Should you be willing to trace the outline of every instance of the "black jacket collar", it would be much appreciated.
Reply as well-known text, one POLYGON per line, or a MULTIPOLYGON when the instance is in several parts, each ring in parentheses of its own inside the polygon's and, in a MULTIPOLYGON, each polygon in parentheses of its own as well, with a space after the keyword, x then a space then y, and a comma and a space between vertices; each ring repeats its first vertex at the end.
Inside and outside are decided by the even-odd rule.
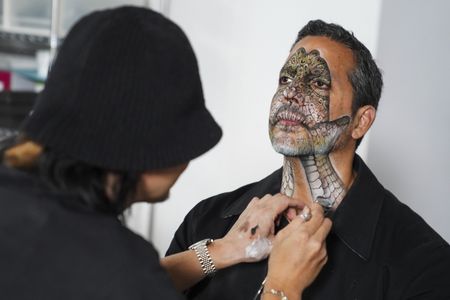
MULTIPOLYGON (((332 217, 333 221, 333 231, 347 247, 364 260, 368 260, 370 256, 377 223, 383 202, 383 198, 377 197, 375 195, 383 195, 384 189, 367 166, 360 157, 356 154, 353 167, 357 173, 355 180, 348 192, 332 217)), ((250 201, 254 197, 262 197, 266 194, 275 194, 279 192, 281 187, 282 169, 279 169, 267 177, 260 181, 249 186, 249 189, 221 213, 223 218, 239 215, 243 212, 250 201)))
POLYGON ((365 260, 369 259, 380 213, 383 203, 384 197, 378 195, 384 195, 384 189, 370 170, 360 157, 356 156, 354 162, 354 169, 358 172, 354 182, 333 216, 333 227, 336 234, 352 251, 365 260))
POLYGON ((279 169, 260 181, 249 185, 249 189, 236 200, 231 203, 222 213, 222 218, 226 218, 234 216, 239 215, 243 212, 251 200, 252 198, 256 197, 260 198, 267 194, 275 194, 280 192, 281 184, 282 172, 282 168, 279 169))

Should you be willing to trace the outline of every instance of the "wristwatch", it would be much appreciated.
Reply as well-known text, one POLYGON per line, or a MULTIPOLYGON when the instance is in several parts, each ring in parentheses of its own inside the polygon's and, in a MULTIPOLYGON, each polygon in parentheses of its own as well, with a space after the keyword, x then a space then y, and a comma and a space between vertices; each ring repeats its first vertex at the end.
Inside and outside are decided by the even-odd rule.
POLYGON ((194 250, 205 275, 209 276, 215 273, 216 272, 216 268, 210 256, 207 246, 213 242, 213 239, 209 238, 201 240, 195 243, 190 246, 189 247, 190 250, 194 250))

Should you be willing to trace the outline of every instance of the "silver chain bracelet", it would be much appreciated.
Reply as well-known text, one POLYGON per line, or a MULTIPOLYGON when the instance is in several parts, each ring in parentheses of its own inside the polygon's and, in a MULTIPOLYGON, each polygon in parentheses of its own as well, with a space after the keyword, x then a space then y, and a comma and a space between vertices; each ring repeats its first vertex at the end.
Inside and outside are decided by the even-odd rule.
POLYGON ((261 284, 261 285, 256 294, 253 300, 257 300, 258 298, 264 294, 269 294, 280 297, 281 300, 289 300, 287 296, 285 295, 283 291, 272 289, 272 288, 268 290, 264 291, 263 292, 267 279, 266 277, 261 284))

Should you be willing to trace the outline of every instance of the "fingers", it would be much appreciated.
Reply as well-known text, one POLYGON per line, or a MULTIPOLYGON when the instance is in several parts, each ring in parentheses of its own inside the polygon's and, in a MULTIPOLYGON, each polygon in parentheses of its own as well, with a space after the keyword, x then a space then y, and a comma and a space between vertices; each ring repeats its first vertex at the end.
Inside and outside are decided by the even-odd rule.
POLYGON ((328 218, 324 218, 324 219, 321 225, 317 230, 315 233, 316 238, 320 240, 325 240, 331 230, 332 224, 331 220, 328 218))
MULTIPOLYGON (((326 237, 330 230, 332 222, 328 219, 324 219, 322 210, 312 207, 311 210, 312 217, 310 221, 303 220, 299 217, 296 218, 276 235, 269 261, 269 268, 268 275, 275 274, 283 279, 282 282, 292 282, 294 285, 303 289, 311 284, 327 261, 326 237), (315 227, 318 227, 313 234, 308 233, 315 227)), ((309 211, 305 206, 304 210, 309 211)))
POLYGON ((290 222, 297 217, 298 211, 296 208, 292 207, 288 207, 284 212, 284 215, 287 219, 290 222))
POLYGON ((279 215, 291 205, 295 205, 295 201, 287 196, 281 194, 271 195, 268 194, 260 199, 256 197, 252 199, 233 227, 235 229, 239 232, 244 233, 248 238, 266 237, 274 234, 275 228, 275 222, 279 215))
MULTIPOLYGON (((309 234, 312 235, 316 232, 321 225, 324 219, 324 214, 323 209, 319 204, 315 203, 314 202, 311 206, 311 210, 310 214, 311 214, 310 220, 309 220, 305 222, 305 218, 299 218, 305 223, 304 227, 309 234)), ((304 211, 307 208, 305 207, 304 211)))
POLYGON ((268 255, 264 251, 255 246, 262 241, 273 241, 275 236, 275 227, 278 217, 289 207, 302 207, 293 199, 281 194, 274 195, 266 195, 259 199, 256 197, 252 199, 245 210, 241 214, 236 222, 222 239, 235 247, 236 257, 235 261, 244 262, 248 262, 258 260, 263 257, 258 254, 268 255))
POLYGON ((305 232, 309 236, 321 241, 325 240, 331 229, 332 223, 330 219, 324 217, 323 210, 321 206, 315 203, 310 210, 306 205, 305 207, 300 215, 295 218, 289 225, 282 230, 283 234, 296 234, 300 232, 305 232), (310 220, 306 221, 302 214, 307 214, 310 213, 311 215, 310 220))
POLYGON ((272 196, 273 195, 266 195, 262 198, 259 200, 262 205, 267 205, 267 208, 271 210, 274 217, 280 214, 287 209, 290 208, 300 207, 302 205, 299 202, 285 195, 279 193, 272 196))
POLYGON ((312 218, 311 209, 307 206, 305 206, 301 213, 300 212, 299 216, 302 220, 303 222, 307 222, 312 218))
POLYGON ((257 219, 267 219, 274 223, 278 216, 289 209, 293 219, 297 213, 297 209, 303 208, 303 204, 300 204, 298 201, 279 193, 274 195, 267 194, 260 199, 256 197, 252 199, 243 213, 243 215, 248 216, 258 216, 257 219))

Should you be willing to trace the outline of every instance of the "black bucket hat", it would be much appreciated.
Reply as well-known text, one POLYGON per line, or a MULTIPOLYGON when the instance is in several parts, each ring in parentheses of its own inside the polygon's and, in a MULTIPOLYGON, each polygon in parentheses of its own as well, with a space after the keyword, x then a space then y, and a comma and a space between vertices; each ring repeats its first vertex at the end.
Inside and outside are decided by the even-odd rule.
POLYGON ((184 163, 199 156, 217 144, 222 134, 221 130, 205 106, 201 83, 196 58, 187 37, 177 25, 160 14, 145 8, 127 6, 92 13, 84 17, 74 25, 64 41, 52 67, 44 88, 24 126, 24 130, 28 137, 44 146, 83 162, 107 169, 122 171, 141 171, 165 168, 184 163))

